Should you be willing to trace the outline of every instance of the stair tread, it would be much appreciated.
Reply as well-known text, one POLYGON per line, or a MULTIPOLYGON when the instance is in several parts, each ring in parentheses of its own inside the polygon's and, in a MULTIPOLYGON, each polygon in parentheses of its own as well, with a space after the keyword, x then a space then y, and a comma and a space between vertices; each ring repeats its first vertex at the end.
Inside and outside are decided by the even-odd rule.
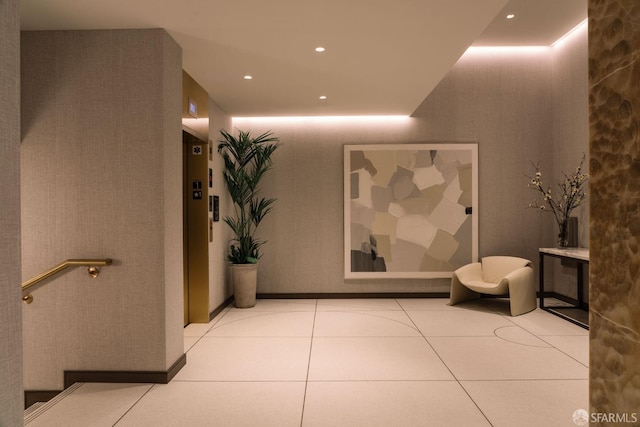
POLYGON ((24 425, 26 425, 44 413, 65 397, 69 395, 78 388, 85 383, 77 382, 79 383, 75 383, 57 395, 52 399, 47 402, 37 402, 32 405, 24 411, 24 425))

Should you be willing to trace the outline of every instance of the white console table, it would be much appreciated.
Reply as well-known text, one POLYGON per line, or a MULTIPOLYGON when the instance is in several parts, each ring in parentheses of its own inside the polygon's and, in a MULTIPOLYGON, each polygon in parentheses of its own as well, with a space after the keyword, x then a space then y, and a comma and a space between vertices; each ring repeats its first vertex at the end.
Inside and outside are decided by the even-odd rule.
POLYGON ((554 248, 539 248, 540 263, 539 266, 540 271, 539 288, 540 308, 566 319, 586 329, 589 329, 588 320, 588 316, 571 316, 569 312, 577 309, 583 311, 588 310, 587 306, 583 300, 584 277, 583 266, 587 266, 588 272, 589 256, 589 250, 586 248, 568 248, 564 249, 554 248), (577 267, 577 302, 574 306, 564 307, 547 307, 544 303, 545 296, 544 289, 544 263, 545 257, 552 257, 570 261, 575 263, 577 267))

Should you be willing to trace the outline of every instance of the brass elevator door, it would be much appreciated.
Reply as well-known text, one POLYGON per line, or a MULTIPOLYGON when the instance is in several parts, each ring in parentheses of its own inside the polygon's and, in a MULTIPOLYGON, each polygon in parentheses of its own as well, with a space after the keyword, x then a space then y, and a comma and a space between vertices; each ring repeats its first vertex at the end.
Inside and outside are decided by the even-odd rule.
POLYGON ((185 326, 190 323, 207 323, 209 319, 209 265, 208 244, 209 240, 208 201, 208 143, 201 140, 187 132, 183 130, 183 225, 184 247, 184 322, 185 326))

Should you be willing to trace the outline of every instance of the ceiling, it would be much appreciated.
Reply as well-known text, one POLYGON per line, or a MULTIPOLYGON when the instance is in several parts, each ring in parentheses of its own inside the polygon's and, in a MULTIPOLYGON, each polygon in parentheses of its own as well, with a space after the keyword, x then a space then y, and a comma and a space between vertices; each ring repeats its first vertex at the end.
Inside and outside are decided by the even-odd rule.
POLYGON ((238 0, 21 0, 21 30, 164 28, 183 49, 183 69, 201 85, 224 111, 233 116, 369 115, 409 115, 416 109, 469 46, 530 45, 549 45, 586 19, 588 0, 238 0), (327 48, 322 54, 314 51, 318 45, 327 48), (515 13, 515 18, 506 20, 507 13, 515 13), (245 75, 254 76, 251 80, 244 80, 245 75))

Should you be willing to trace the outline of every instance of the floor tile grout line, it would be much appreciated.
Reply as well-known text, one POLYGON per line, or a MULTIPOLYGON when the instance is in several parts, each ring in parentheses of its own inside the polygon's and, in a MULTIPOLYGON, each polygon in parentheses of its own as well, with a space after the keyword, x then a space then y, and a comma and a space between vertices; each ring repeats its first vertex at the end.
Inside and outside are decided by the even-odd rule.
MULTIPOLYGON (((401 310, 361 310, 363 311, 355 310, 335 311, 329 313, 341 313, 354 314, 373 317, 402 325, 410 328, 419 333, 419 331, 415 328, 415 324, 411 325, 403 322, 403 321, 384 316, 376 313, 387 312, 399 313, 403 313, 410 321, 408 314, 404 310, 400 309, 401 310)), ((323 313, 328 313, 327 311, 323 313)))
MULTIPOLYGON (((310 311, 282 311, 278 312, 252 312, 249 316, 237 319, 232 320, 227 323, 220 325, 221 319, 206 332, 203 336, 204 337, 216 329, 218 329, 240 322, 250 319, 254 319, 267 316, 272 316, 285 314, 300 313, 313 313, 310 311)), ((315 312, 314 317, 315 319, 315 312)))
POLYGON ((461 387, 464 392, 474 404, 487 421, 489 425, 493 427, 494 425, 489 418, 487 414, 486 415, 482 409, 481 409, 479 405, 473 398, 470 394, 469 392, 459 380, 458 383, 460 387, 461 387))
POLYGON ((153 389, 158 385, 156 384, 150 384, 151 386, 137 399, 136 400, 116 421, 112 426, 113 427, 114 427, 120 423, 125 417, 128 413, 132 411, 134 407, 136 407, 147 395, 153 389))
MULTIPOLYGON (((549 342, 543 338, 541 337, 550 336, 555 336, 553 335, 544 335, 540 336, 537 336, 537 338, 548 344, 553 348, 564 354, 570 358, 588 369, 589 368, 589 364, 587 363, 586 365, 582 362, 568 353, 556 346, 552 343, 549 342)), ((563 336, 561 335, 554 335, 557 336, 563 336)), ((587 338, 588 340, 588 335, 587 338)))
POLYGON ((306 402, 309 379, 310 370, 313 347, 315 326, 316 319, 318 311, 317 308, 318 304, 318 300, 316 298, 315 303, 315 307, 312 326, 310 343, 307 370, 305 381, 304 391, 300 419, 300 427, 303 427, 304 421, 304 414, 306 402))
POLYGON ((401 306, 414 325, 420 333, 422 337, 425 342, 434 353, 449 372, 459 386, 465 393, 469 398, 474 405, 486 420, 490 426, 494 426, 491 422, 488 417, 480 407, 478 403, 472 397, 463 386, 460 381, 433 346, 422 332, 418 326, 411 317, 402 306, 401 306))
POLYGON ((420 333, 420 336, 436 355, 441 362, 446 368, 453 378, 457 379, 456 377, 449 367, 444 361, 440 355, 431 344, 410 315, 409 315, 403 307, 403 311, 405 311, 405 313, 409 318, 418 332, 420 333))
MULTIPOLYGON (((214 317, 210 323, 217 318, 216 322, 201 335, 196 337, 189 337, 192 338, 196 338, 195 342, 189 347, 185 353, 186 354, 202 340, 222 319, 223 318, 230 312, 230 309, 225 308, 225 309, 220 312, 216 317, 214 317)), ((183 335, 183 341, 185 337, 183 335)))
POLYGON ((555 348, 548 343, 543 340, 541 340, 538 336, 518 325, 511 325, 509 326, 503 326, 495 328, 493 332, 494 336, 499 339, 505 342, 518 345, 522 345, 527 347, 538 348, 555 348), (548 345, 545 346, 536 345, 521 343, 522 342, 513 341, 499 335, 497 331, 504 328, 511 328, 516 327, 526 334, 528 334, 548 345))
MULTIPOLYGON (((521 381, 556 381, 560 380, 556 378, 514 379, 493 380, 471 379, 458 379, 431 344, 428 337, 421 332, 408 312, 440 311, 439 310, 411 309, 407 309, 400 304, 397 299, 394 301, 400 305, 400 310, 395 310, 383 309, 363 310, 360 308, 342 308, 338 310, 321 310, 316 299, 310 340, 309 357, 305 382, 303 399, 301 413, 301 426, 304 422, 304 411, 306 403, 308 387, 309 383, 367 382, 371 383, 396 382, 404 382, 411 381, 420 382, 455 381, 461 386, 465 393, 471 400, 486 420, 490 423, 487 417, 477 403, 469 394, 462 384, 462 381, 467 382, 482 381, 499 382, 512 381, 516 382, 521 381), (374 311, 385 311, 402 312, 407 316, 409 321, 415 326, 410 329, 417 331, 420 335, 408 336, 400 336, 396 335, 384 336, 390 338, 422 338, 432 349, 439 359, 451 374, 452 380, 396 380, 382 379, 360 380, 309 380, 313 343, 319 338, 381 338, 377 335, 373 336, 352 335, 348 336, 321 336, 316 335, 315 327, 318 319, 318 313, 350 313, 361 314, 369 316, 375 316, 374 311)), ((495 310, 490 307, 486 307, 489 314, 497 315, 509 321, 509 326, 515 326, 537 338, 541 338, 538 335, 515 322, 508 316, 504 315, 499 311, 495 310)), ((277 314, 287 313, 291 311, 281 311, 279 312, 265 312, 255 313, 255 316, 261 316, 271 314, 277 314)), ((561 380, 572 381, 584 381, 584 378, 570 378, 561 380)), ((457 336, 443 335, 434 338, 461 338, 457 336)), ((254 338, 292 338, 286 336, 260 337, 258 336, 254 338)), ((282 381, 260 381, 263 382, 283 382, 282 381)), ((207 333, 216 327, 212 326, 207 333)), ((555 348, 557 348, 543 340, 541 340, 555 348)), ((286 381, 289 382, 303 382, 301 381, 286 381)), ((491 336, 495 337, 495 333, 487 336, 491 336)), ((232 383, 238 381, 224 381, 232 383)), ((477 337, 475 334, 468 337, 477 337)), ((302 336, 299 338, 310 338, 302 336)))
MULTIPOLYGON (((501 388, 500 382, 508 389, 515 387, 519 389, 520 385, 512 385, 508 383, 521 383, 521 386, 527 388, 532 387, 546 389, 548 384, 553 385, 554 382, 560 383, 565 382, 571 384, 571 390, 574 387, 582 389, 583 384, 588 384, 588 377, 564 378, 558 378, 551 376, 540 378, 481 378, 470 379, 458 378, 444 361, 446 359, 451 361, 437 339, 441 338, 445 340, 449 339, 462 338, 450 334, 440 336, 426 336, 418 327, 418 335, 410 336, 403 336, 393 335, 382 337, 375 335, 332 336, 321 337, 317 335, 322 330, 323 320, 322 315, 323 311, 318 309, 321 305, 315 300, 316 309, 313 316, 304 317, 306 328, 311 330, 310 335, 296 337, 282 336, 239 337, 243 338, 261 338, 277 345, 280 339, 294 338, 307 340, 308 346, 308 364, 306 373, 298 371, 297 379, 265 379, 256 381, 218 380, 171 380, 180 384, 179 389, 189 383, 200 383, 204 385, 196 387, 209 387, 208 384, 215 388, 224 384, 240 384, 245 383, 268 384, 290 384, 291 389, 295 389, 295 394, 300 398, 299 393, 303 390, 301 413, 296 413, 300 406, 300 400, 290 407, 296 409, 291 420, 296 425, 296 420, 300 420, 300 426, 316 421, 314 409, 316 409, 317 387, 323 387, 322 383, 329 384, 327 387, 334 387, 330 384, 351 383, 366 384, 362 386, 375 388, 377 383, 384 388, 386 383, 390 387, 395 383, 397 388, 414 387, 408 383, 423 383, 425 388, 437 388, 436 383, 447 384, 447 388, 454 388, 454 381, 458 383, 462 389, 458 396, 461 402, 465 401, 471 412, 474 404, 483 417, 476 413, 478 421, 484 418, 489 425, 493 425, 481 407, 492 417, 494 423, 500 423, 500 415, 493 412, 491 406, 480 405, 473 399, 472 394, 482 403, 482 397, 477 393, 482 392, 484 386, 493 389, 501 388), (311 379, 310 374, 311 360, 319 361, 318 355, 324 338, 333 339, 345 339, 359 338, 363 339, 390 338, 424 340, 438 358, 433 359, 434 363, 439 359, 443 365, 452 375, 447 379, 361 379, 357 380, 336 378, 337 379, 311 379), (434 348, 441 348, 442 358, 434 348), (465 395, 472 401, 473 406, 465 399, 465 395), (305 408, 307 400, 310 404, 309 408, 305 408), (314 343, 316 354, 315 358, 313 354, 314 343), (315 332, 315 326, 319 326, 319 330, 315 332), (311 395, 307 395, 309 391, 314 391, 311 395), (399 383, 407 383, 405 387, 399 383), (305 410, 306 409, 306 422, 305 420, 305 410), (487 383, 484 385, 479 383, 487 383)), ((122 406, 119 411, 112 411, 113 426, 120 426, 128 423, 139 414, 140 410, 146 410, 149 404, 155 400, 158 392, 164 385, 152 384, 146 384, 149 385, 126 401, 126 405, 122 406)), ((586 365, 547 341, 547 339, 562 342, 563 334, 554 334, 553 331, 565 331, 560 325, 550 324, 548 328, 541 329, 537 328, 530 328, 529 323, 525 323, 521 326, 512 321, 520 329, 548 344, 562 354, 577 362, 581 367, 586 365), (529 330, 529 328, 538 332, 542 331, 546 335, 539 335, 529 330)), ((402 310, 408 318, 408 321, 417 326, 417 322, 423 324, 421 318, 416 315, 417 312, 442 312, 442 310, 434 310, 430 308, 420 309, 403 309, 402 310), (409 313, 413 314, 413 318, 409 313)), ((237 336, 227 337, 207 337, 206 334, 210 333, 219 320, 218 320, 203 334, 196 338, 196 343, 203 339, 216 338, 237 338, 237 336)), ((545 316, 533 316, 534 324, 540 318, 544 321, 545 316)), ((494 311, 492 314, 509 319, 509 317, 494 311)), ((215 344, 225 346, 225 341, 221 340, 215 344)), ((481 338, 486 336, 467 335, 468 337, 481 338)), ((458 371, 456 363, 451 363, 452 368, 458 371)), ((336 359, 337 365, 344 364, 342 360, 336 359)), ((302 360, 296 359, 304 364, 305 357, 302 353, 302 360)), ((220 318, 224 317, 229 311, 220 314, 220 318)), ((336 331, 340 331, 341 326, 338 322, 336 331)), ((567 347, 569 352, 573 351, 573 346, 567 347)), ((429 324, 424 324, 425 331, 429 328, 429 324)), ((574 354, 581 355, 583 351, 578 351, 574 354)), ((380 328, 373 328, 374 334, 380 328)), ((320 421, 324 415, 319 412, 320 421)), ((400 298, 396 301, 405 301, 400 298)), ((466 376, 462 373, 461 377, 466 376)), ((420 363, 424 365, 425 361, 420 363)))
MULTIPOLYGON (((505 318, 515 325, 538 339, 546 343, 563 354, 564 354, 570 358, 583 366, 589 368, 588 364, 586 365, 577 359, 561 349, 544 339, 543 337, 548 336, 585 336, 583 335, 561 335, 539 334, 535 333, 517 323, 513 319, 503 315, 504 319, 505 318)), ((536 307, 532 312, 539 308, 539 302, 536 307)))

